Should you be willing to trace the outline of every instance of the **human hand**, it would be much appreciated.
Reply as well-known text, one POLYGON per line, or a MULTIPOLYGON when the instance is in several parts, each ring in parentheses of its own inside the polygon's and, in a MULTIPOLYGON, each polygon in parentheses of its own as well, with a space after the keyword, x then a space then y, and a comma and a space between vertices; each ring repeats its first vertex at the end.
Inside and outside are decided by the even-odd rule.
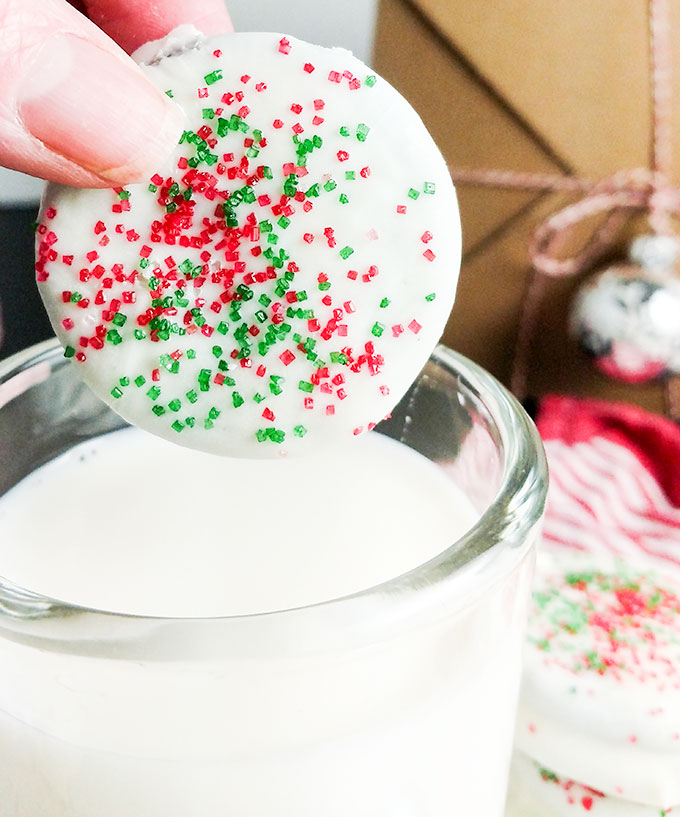
POLYGON ((75 186, 110 187, 142 179, 168 154, 181 135, 183 118, 179 109, 160 91, 152 86, 127 54, 146 41, 163 36, 180 23, 191 23, 205 33, 222 33, 233 29, 223 0, 82 0, 12 0, 0 0, 0 69, 4 81, 0 85, 0 164, 38 177, 75 186))

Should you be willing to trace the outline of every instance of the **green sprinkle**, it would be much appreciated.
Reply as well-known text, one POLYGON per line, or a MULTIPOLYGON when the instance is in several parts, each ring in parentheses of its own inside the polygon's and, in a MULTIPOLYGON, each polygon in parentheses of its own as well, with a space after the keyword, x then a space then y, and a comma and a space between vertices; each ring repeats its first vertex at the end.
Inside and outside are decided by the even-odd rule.
POLYGON ((337 184, 333 179, 329 179, 323 186, 325 191, 330 192, 336 188, 337 184))
POLYGON ((127 320, 127 316, 120 312, 114 314, 112 321, 117 326, 121 327, 125 324, 127 320))
POLYGON ((172 423, 171 428, 178 433, 179 433, 183 430, 184 426, 179 420, 177 420, 172 423))
POLYGON ((114 345, 117 345, 121 343, 123 339, 120 335, 117 330, 113 329, 109 329, 107 332, 106 339, 109 342, 114 345))
POLYGON ((346 126, 342 126, 339 130, 339 134, 346 137, 350 135, 350 130, 346 126))
POLYGON ((151 410, 156 416, 161 416, 165 414, 166 410, 163 406, 159 405, 154 405, 151 410))
POLYGON ((218 81, 222 79, 223 75, 222 70, 217 69, 204 76, 205 82, 209 85, 211 85, 218 81))
POLYGON ((74 356, 75 354, 75 349, 71 346, 66 346, 64 349, 64 357, 66 358, 70 358, 74 356))
POLYGON ((307 429, 302 425, 298 425, 294 427, 293 431, 295 435, 296 436, 301 438, 305 436, 307 432, 307 429))
POLYGON ((420 193, 416 190, 414 188, 410 188, 408 192, 408 197, 416 201, 419 197, 420 193))
POLYGON ((157 400, 161 393, 161 388, 157 386, 153 386, 147 391, 146 395, 153 401, 157 400))
POLYGON ((365 142, 368 134, 370 132, 370 128, 365 124, 361 123, 357 125, 356 136, 357 140, 361 142, 365 142))
POLYGON ((146 378, 141 375, 136 378, 135 378, 134 382, 137 387, 139 387, 143 386, 146 382, 146 378))
POLYGON ((311 393, 314 389, 314 385, 310 382, 305 381, 301 380, 298 385, 299 390, 303 391, 307 393, 311 393))
POLYGON ((176 412, 181 408, 181 401, 178 399, 174 399, 168 403, 168 407, 171 411, 176 412))
POLYGON ((386 297, 381 300, 380 305, 379 303, 380 308, 385 308, 390 304, 390 300, 386 297))
POLYGON ((199 387, 201 391, 208 391, 210 388, 210 384, 211 370, 201 369, 199 373, 198 378, 199 387))
POLYGON ((186 393, 186 396, 190 403, 195 403, 198 399, 198 395, 196 391, 192 389, 186 393))
POLYGON ((349 203, 349 199, 346 194, 342 193, 339 197, 339 201, 341 204, 345 204, 349 203))
POLYGON ((232 394, 232 401, 234 408, 237 408, 244 404, 244 399, 239 392, 235 391, 232 394))
POLYGON ((215 116, 215 110, 212 108, 203 108, 202 111, 202 117, 203 119, 212 120, 215 116))
POLYGON ((423 192, 426 194, 435 194, 436 186, 434 183, 430 182, 425 182, 424 185, 423 192))
POLYGON ((193 349, 189 349, 186 351, 186 355, 188 359, 195 359, 196 355, 196 351, 193 349))
POLYGON ((214 357, 219 358, 223 355, 223 351, 222 347, 216 345, 212 347, 212 353, 214 357))
POLYGON ((375 322, 371 330, 371 332, 374 336, 379 337, 383 334, 385 327, 384 325, 378 322, 375 322))
POLYGON ((285 216, 281 216, 278 220, 277 223, 282 229, 286 229, 289 225, 290 223, 290 219, 285 216))
POLYGON ((425 298, 426 302, 430 302, 434 301, 436 297, 436 293, 429 293, 425 298))
POLYGON ((162 354, 159 358, 160 364, 169 372, 176 375, 179 371, 179 361, 174 360, 170 355, 166 354, 162 354))
POLYGON ((345 174, 345 179, 348 180, 354 180, 356 179, 356 175, 355 171, 346 171, 345 174))
POLYGON ((342 259, 345 260, 351 256, 354 252, 353 248, 349 247, 350 246, 345 246, 344 248, 340 250, 339 254, 342 259))
POLYGON ((119 382, 121 386, 125 387, 129 385, 130 381, 129 377, 125 376, 119 379, 119 382))
POLYGON ((168 97, 173 98, 174 96, 173 90, 169 89, 165 91, 165 93, 168 97))
POLYGON ((134 338, 138 340, 142 340, 146 337, 146 333, 142 330, 137 328, 134 332, 134 338))
POLYGON ((368 75, 365 80, 365 85, 369 87, 372 87, 376 85, 377 79, 376 75, 368 75))
POLYGON ((118 387, 114 387, 110 392, 112 396, 116 399, 118 399, 123 396, 123 391, 118 387))
POLYGON ((253 396, 253 400, 258 404, 264 401, 266 397, 258 392, 253 396))

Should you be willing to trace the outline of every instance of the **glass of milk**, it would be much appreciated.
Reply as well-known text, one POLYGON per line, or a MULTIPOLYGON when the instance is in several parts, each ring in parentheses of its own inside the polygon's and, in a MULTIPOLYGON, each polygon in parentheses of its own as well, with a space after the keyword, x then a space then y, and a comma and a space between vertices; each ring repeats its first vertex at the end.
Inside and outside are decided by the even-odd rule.
POLYGON ((52 341, 0 363, 0 740, 0 809, 3 817, 432 817, 502 814, 520 669, 520 651, 533 554, 546 492, 545 464, 537 434, 517 403, 484 370, 440 347, 389 419, 351 445, 309 459, 231 460, 190 452, 130 428, 92 395, 52 341))

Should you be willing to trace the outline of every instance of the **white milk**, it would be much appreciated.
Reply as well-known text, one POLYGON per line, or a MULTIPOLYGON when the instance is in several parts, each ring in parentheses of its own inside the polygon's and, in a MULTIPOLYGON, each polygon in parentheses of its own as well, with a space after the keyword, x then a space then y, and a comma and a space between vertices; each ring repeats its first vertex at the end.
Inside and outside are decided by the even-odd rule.
POLYGON ((474 522, 475 514, 465 497, 436 467, 410 450, 377 435, 368 435, 335 459, 256 462, 225 460, 178 448, 132 429, 84 444, 41 469, 0 499, 0 574, 22 586, 71 603, 146 616, 184 616, 187 622, 87 614, 49 617, 28 623, 0 616, 0 812, 5 817, 435 817, 502 814, 518 679, 528 560, 515 553, 487 555, 419 593, 402 595, 395 589, 292 612, 209 621, 195 617, 232 616, 294 608, 354 593, 406 572, 442 552, 474 522))

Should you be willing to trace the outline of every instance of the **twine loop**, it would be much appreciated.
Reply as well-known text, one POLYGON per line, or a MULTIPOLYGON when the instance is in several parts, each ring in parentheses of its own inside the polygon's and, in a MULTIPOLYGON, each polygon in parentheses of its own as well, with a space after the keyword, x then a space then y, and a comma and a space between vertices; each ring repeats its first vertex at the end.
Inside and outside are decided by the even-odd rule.
MULTIPOLYGON (((604 179, 596 181, 575 176, 548 175, 496 170, 450 169, 454 183, 528 191, 576 193, 580 198, 550 215, 536 227, 527 252, 532 266, 521 309, 510 387, 521 400, 527 398, 528 360, 547 278, 573 276, 587 269, 610 248, 621 225, 635 211, 646 212, 652 234, 674 235, 673 220, 680 217, 680 188, 672 183, 672 110, 671 51, 668 0, 648 0, 651 118, 651 147, 650 166, 619 171, 604 179), (565 237, 576 225, 598 217, 602 217, 593 233, 582 248, 565 257, 559 254, 565 237)), ((667 380, 666 403, 671 417, 680 418, 680 377, 672 377, 667 380)))

